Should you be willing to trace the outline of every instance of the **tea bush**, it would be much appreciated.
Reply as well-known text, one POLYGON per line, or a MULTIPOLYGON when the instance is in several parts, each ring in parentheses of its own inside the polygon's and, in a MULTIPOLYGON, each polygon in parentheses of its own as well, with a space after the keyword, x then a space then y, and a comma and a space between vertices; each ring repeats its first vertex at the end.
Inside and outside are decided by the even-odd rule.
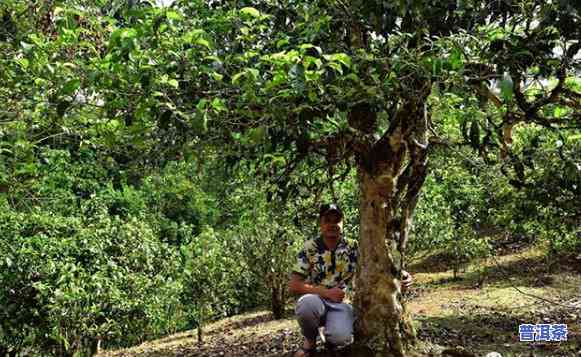
POLYGON ((0 343, 6 351, 22 351, 33 346, 41 351, 71 354, 92 349, 99 340, 111 345, 128 345, 185 327, 185 319, 175 319, 182 307, 178 298, 181 290, 179 255, 176 249, 157 240, 149 226, 137 218, 130 218, 126 221, 108 215, 105 205, 96 198, 85 203, 82 212, 90 218, 64 217, 38 212, 27 214, 3 211, 0 216, 2 231, 0 254, 4 258, 0 263, 0 283, 3 287, 0 297, 2 332, 0 343))

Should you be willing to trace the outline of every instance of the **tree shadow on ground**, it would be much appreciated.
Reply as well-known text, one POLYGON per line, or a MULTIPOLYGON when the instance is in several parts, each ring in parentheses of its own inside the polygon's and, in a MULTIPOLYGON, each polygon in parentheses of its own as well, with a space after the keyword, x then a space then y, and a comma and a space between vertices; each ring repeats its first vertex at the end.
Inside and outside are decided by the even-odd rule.
MULTIPOLYGON (((415 316, 420 344, 424 347, 420 356, 482 356, 495 350, 505 356, 575 356, 581 348, 581 315, 579 309, 575 310, 558 305, 549 305, 545 303, 533 312, 522 307, 513 308, 500 305, 487 307, 476 301, 456 299, 445 304, 444 316, 415 316), (571 331, 567 342, 547 342, 527 343, 518 341, 518 326, 525 323, 565 323, 571 331), (441 354, 449 348, 450 354, 441 354), (462 346, 460 353, 457 346, 462 346)), ((257 356, 266 357, 291 357, 301 344, 302 338, 294 321, 289 320, 273 320, 272 314, 264 312, 240 318, 233 318, 213 326, 204 333, 204 343, 200 344, 194 341, 196 331, 160 340, 157 345, 139 352, 139 356, 168 356, 227 357, 257 356)), ((488 284, 494 284, 494 291, 511 285, 522 287, 542 287, 550 285, 554 290, 561 277, 555 273, 576 271, 572 263, 564 259, 556 259, 550 265, 544 257, 522 256, 487 268, 484 272, 488 284)), ((440 280, 414 288, 427 293, 433 290, 431 285, 440 285, 447 281, 449 288, 461 290, 473 289, 481 276, 482 272, 470 272, 458 281, 440 280)), ((321 347, 312 357, 372 357, 369 352, 350 348, 332 352, 321 347)), ((563 289, 564 296, 574 297, 577 286, 563 289)), ((553 297, 562 304, 571 305, 562 297, 553 297)), ((293 311, 288 308, 285 315, 292 319, 293 311)), ((581 300, 573 303, 578 307, 581 300)), ((539 303, 533 299, 533 305, 539 303)))
MULTIPOLYGON (((224 333, 224 331, 231 331, 254 326, 273 320, 273 313, 265 312, 257 315, 254 315, 239 319, 228 321, 223 325, 206 330, 203 329, 203 339, 207 338, 216 334, 224 333)), ((188 341, 197 337, 197 330, 195 329, 187 333, 174 335, 156 340, 159 344, 170 344, 181 340, 188 341)))
POLYGON ((223 326, 222 326, 220 330, 215 330, 209 331, 212 333, 221 332, 225 329, 233 330, 236 329, 240 329, 255 326, 273 320, 274 318, 273 314, 267 311, 266 313, 251 317, 242 319, 238 319, 231 322, 227 323, 223 326))
POLYGON ((417 273, 438 273, 445 272, 451 269, 451 265, 450 265, 454 258, 449 252, 443 251, 428 256, 420 260, 409 265, 408 269, 412 272, 417 273))
POLYGON ((521 286, 524 287, 539 288, 549 286, 553 286, 557 284, 561 274, 567 274, 576 275, 580 272, 581 261, 576 262, 571 262, 569 257, 554 257, 550 259, 543 257, 524 257, 510 262, 500 263, 494 260, 492 265, 480 271, 475 271, 465 274, 463 282, 464 285, 481 285, 484 283, 493 284, 497 287, 521 286))
POLYGON ((553 342, 520 342, 518 332, 519 324, 556 323, 566 323, 570 330, 579 330, 579 323, 578 316, 571 314, 571 310, 566 308, 557 308, 545 314, 529 312, 523 313, 510 313, 484 310, 479 312, 468 310, 456 315, 417 318, 420 326, 418 330, 418 338, 424 342, 442 346, 461 346, 466 350, 477 355, 483 355, 495 351, 500 353, 504 356, 520 355, 525 356, 574 356, 581 347, 581 335, 570 332, 567 341, 553 342))
POLYGON ((507 287, 515 285, 522 287, 543 287, 553 285, 555 282, 554 274, 569 273, 575 274, 581 272, 581 260, 571 256, 557 256, 549 259, 542 256, 529 257, 525 256, 506 262, 499 262, 494 258, 490 258, 490 265, 484 268, 462 274, 457 279, 447 276, 422 284, 425 288, 439 287, 445 284, 455 284, 457 289, 464 289, 481 288, 486 284, 493 284, 497 287, 507 287))
MULTIPOLYGON (((482 356, 495 350, 505 356, 571 356, 577 353, 577 349, 581 348, 580 323, 581 316, 571 313, 571 310, 557 306, 538 312, 522 311, 501 311, 467 303, 455 306, 450 315, 432 317, 416 316, 418 338, 420 346, 431 346, 429 350, 417 352, 416 356, 482 356), (518 326, 525 323, 566 323, 570 331, 569 341, 557 342, 526 343, 518 341, 518 326), (442 354, 442 351, 449 351, 449 354, 442 354)), ((138 352, 139 356, 151 356, 243 357, 247 356, 274 357, 291 357, 302 341, 300 333, 294 324, 276 325, 280 320, 260 321, 269 315, 265 313, 232 323, 223 324, 224 330, 219 328, 201 344, 186 341, 182 344, 155 346, 138 352), (252 329, 252 332, 237 336, 233 330, 243 330, 247 327, 258 327, 262 322, 266 325, 261 329, 252 329)), ((348 348, 337 351, 330 351, 321 346, 311 357, 372 357, 373 355, 367 351, 348 348)))
MULTIPOLYGON (((442 250, 422 258, 415 258, 416 261, 409 266, 409 270, 416 273, 442 273, 452 269, 452 263, 456 260, 453 254, 450 250, 442 250)), ((491 241, 492 248, 495 255, 500 257, 517 253, 528 250, 535 242, 534 237, 504 235, 504 236, 497 237, 491 241)), ((467 262, 461 262, 460 266, 467 265, 467 262)))

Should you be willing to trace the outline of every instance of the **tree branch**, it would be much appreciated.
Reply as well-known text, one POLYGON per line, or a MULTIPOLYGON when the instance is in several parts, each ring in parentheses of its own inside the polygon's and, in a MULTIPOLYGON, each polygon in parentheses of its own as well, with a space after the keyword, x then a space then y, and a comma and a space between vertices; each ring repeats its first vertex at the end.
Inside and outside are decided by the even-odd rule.
POLYGON ((561 67, 558 72, 557 76, 558 80, 557 86, 553 89, 548 97, 540 99, 533 103, 529 110, 525 110, 522 108, 526 115, 535 113, 544 106, 549 103, 554 102, 558 99, 561 92, 563 88, 566 77, 566 71, 564 67, 561 67))

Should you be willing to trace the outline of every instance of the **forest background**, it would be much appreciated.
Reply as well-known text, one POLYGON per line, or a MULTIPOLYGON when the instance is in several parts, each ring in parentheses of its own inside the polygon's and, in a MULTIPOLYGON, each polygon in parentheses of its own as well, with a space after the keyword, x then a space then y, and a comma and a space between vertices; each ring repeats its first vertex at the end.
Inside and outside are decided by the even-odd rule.
MULTIPOLYGON (((359 233, 359 200, 355 166, 346 165, 330 171, 324 160, 294 167, 292 177, 284 173, 292 158, 276 148, 299 146, 274 126, 251 125, 220 136, 206 136, 228 109, 222 98, 212 98, 211 85, 206 96, 187 105, 182 103, 191 77, 249 87, 261 75, 252 67, 225 79, 224 63, 210 53, 215 45, 203 30, 184 30, 184 11, 130 2, 76 2, 7 0, 0 5, 0 317, 0 354, 9 352, 69 354, 103 348, 129 346, 178 331, 200 327, 207 321, 244 312, 258 306, 270 306, 276 316, 282 316, 288 297, 285 291, 289 270, 304 239, 317 235, 316 214, 319 203, 336 201, 345 209, 345 236, 356 238, 359 233), (203 58, 194 69, 182 60, 182 53, 203 58), (196 77, 190 71, 198 71, 205 75, 196 77)), ((581 254, 579 233, 581 174, 578 98, 576 110, 556 104, 545 110, 556 118, 573 117, 578 125, 567 130, 546 130, 537 124, 513 127, 510 160, 491 159, 480 144, 490 138, 489 129, 479 123, 478 99, 441 92, 436 84, 427 102, 442 124, 436 130, 461 144, 436 146, 430 153, 430 169, 416 210, 405 259, 412 261, 435 251, 445 251, 458 276, 467 262, 487 258, 499 240, 540 245, 549 260, 581 254)), ((249 6, 227 14, 238 19, 241 43, 257 40, 248 28, 264 26, 261 12, 249 6)), ((428 62, 430 72, 458 70, 462 65, 460 55, 454 51, 446 62, 428 62)), ((513 99, 511 78, 505 77, 492 84, 498 96, 506 102, 513 99)), ((344 71, 351 65, 349 56, 337 54, 326 59, 329 70, 344 71)), ((567 79, 566 88, 581 93, 581 81, 575 76, 567 79)), ((301 46, 296 54, 316 56, 316 46, 301 46)), ((308 81, 296 66, 289 71, 291 77, 308 81)), ((297 112, 307 112, 313 108, 300 107, 297 112)), ((281 40, 280 49, 291 45, 281 40)), ((556 79, 544 84, 555 87, 556 79)), ((322 124, 321 132, 332 130, 322 124)))

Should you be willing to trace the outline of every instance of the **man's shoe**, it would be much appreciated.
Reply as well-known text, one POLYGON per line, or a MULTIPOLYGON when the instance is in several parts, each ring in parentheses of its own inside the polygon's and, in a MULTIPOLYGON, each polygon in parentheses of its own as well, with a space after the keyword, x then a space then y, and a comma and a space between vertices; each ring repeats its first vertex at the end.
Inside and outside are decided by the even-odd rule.
POLYGON ((298 354, 297 353, 302 351, 303 353, 304 354, 300 357, 311 357, 316 351, 316 346, 314 347, 309 349, 302 347, 299 348, 293 355, 293 357, 294 357, 298 354))
POLYGON ((332 356, 336 354, 334 353, 340 353, 340 355, 349 354, 351 350, 352 345, 351 344, 339 346, 331 344, 332 343, 325 343, 325 350, 330 352, 332 356))
POLYGON ((333 352, 337 350, 338 349, 337 346, 334 345, 330 343, 327 342, 323 345, 325 346, 325 350, 333 352))

